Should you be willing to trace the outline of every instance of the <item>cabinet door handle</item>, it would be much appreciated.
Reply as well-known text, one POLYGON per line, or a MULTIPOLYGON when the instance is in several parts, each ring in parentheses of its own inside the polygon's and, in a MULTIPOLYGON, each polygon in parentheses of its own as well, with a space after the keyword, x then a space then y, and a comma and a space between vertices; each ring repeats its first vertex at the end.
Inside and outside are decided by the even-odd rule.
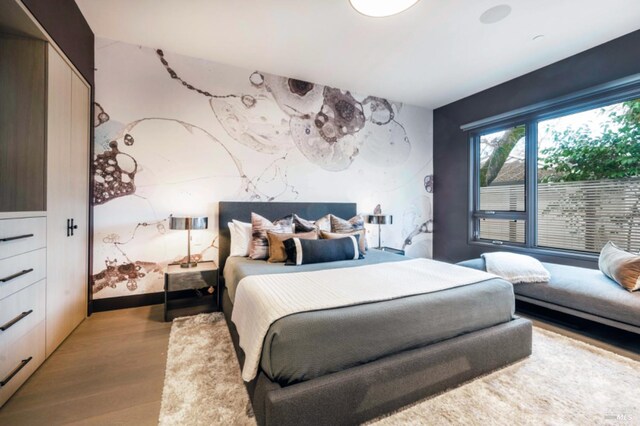
POLYGON ((20 364, 1 381, 0 382, 0 388, 3 387, 9 383, 13 377, 19 373, 32 359, 31 355, 29 358, 25 359, 22 360, 20 364))
POLYGON ((25 235, 21 235, 12 237, 1 238, 0 241, 1 242, 6 242, 16 240, 33 237, 35 235, 33 234, 23 234, 25 235))
POLYGON ((0 331, 5 331, 27 316, 33 312, 33 310, 28 310, 30 311, 22 312, 22 313, 0 327, 0 331))
POLYGON ((33 271, 35 269, 31 268, 30 269, 24 270, 20 272, 14 274, 1 279, 0 278, 0 282, 5 283, 12 280, 29 273, 33 271))
POLYGON ((74 230, 77 229, 78 229, 78 225, 74 224, 74 220, 72 217, 71 219, 67 219, 67 237, 75 235, 74 234, 74 230))

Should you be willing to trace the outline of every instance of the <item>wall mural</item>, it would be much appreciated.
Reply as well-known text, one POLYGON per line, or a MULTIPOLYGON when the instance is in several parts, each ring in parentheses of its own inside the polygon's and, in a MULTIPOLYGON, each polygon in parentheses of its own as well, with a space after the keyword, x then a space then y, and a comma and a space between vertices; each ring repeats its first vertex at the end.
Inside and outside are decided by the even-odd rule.
MULTIPOLYGON (((193 214, 209 216, 209 230, 193 232, 192 251, 197 259, 217 260, 217 227, 217 206, 218 201, 357 201, 360 212, 369 214, 379 203, 386 214, 394 214, 394 224, 382 228, 383 245, 405 249, 409 256, 431 257, 433 176, 432 171, 432 111, 373 96, 361 96, 339 89, 256 71, 250 71, 162 51, 103 39, 96 39, 95 154, 92 165, 93 178, 94 232, 93 294, 95 299, 163 291, 163 269, 170 263, 185 259, 186 234, 168 229, 168 215, 193 214)), ((368 238, 377 242, 376 227, 368 228, 368 238)))

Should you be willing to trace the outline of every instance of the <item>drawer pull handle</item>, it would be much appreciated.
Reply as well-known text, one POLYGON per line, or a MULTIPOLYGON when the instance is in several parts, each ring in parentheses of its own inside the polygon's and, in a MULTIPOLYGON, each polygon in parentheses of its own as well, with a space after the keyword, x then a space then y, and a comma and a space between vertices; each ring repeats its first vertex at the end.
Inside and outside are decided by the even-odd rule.
POLYGON ((30 311, 23 312, 19 315, 10 321, 6 323, 2 326, 0 327, 0 331, 5 331, 27 316, 33 312, 33 310, 28 310, 30 311))
POLYGON ((31 268, 30 269, 24 270, 20 272, 14 274, 1 279, 0 278, 0 282, 5 283, 12 280, 24 275, 25 275, 33 271, 35 269, 31 268))
POLYGON ((0 388, 3 387, 9 383, 13 377, 19 373, 32 359, 31 355, 30 357, 21 361, 20 365, 15 368, 11 373, 1 381, 0 382, 0 388))
POLYGON ((33 234, 24 234, 26 235, 22 235, 11 237, 2 238, 1 237, 0 242, 6 242, 16 240, 33 237, 35 235, 33 234))

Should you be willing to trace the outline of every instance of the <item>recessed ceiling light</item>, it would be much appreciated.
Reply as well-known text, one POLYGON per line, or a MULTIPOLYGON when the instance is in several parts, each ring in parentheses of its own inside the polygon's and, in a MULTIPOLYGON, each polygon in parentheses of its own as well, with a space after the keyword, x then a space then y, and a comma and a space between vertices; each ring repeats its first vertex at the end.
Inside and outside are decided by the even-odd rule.
POLYGON ((504 19, 509 16, 512 10, 510 6, 506 4, 502 4, 491 8, 485 11, 480 17, 480 22, 487 24, 493 24, 498 22, 504 19))
POLYGON ((349 0, 353 8, 361 14, 371 17, 384 17, 394 15, 404 11, 408 9, 420 0, 349 0))

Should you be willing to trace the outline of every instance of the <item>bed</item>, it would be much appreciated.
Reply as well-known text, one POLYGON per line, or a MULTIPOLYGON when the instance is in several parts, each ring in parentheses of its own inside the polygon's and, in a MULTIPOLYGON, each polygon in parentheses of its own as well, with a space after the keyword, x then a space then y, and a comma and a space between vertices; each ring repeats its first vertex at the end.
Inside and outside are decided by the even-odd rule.
MULTIPOLYGON (((431 293, 336 308, 297 313, 280 318, 270 326, 263 343, 257 376, 246 384, 258 424, 357 424, 452 387, 528 356, 531 352, 531 323, 514 316, 513 288, 510 283, 497 278, 431 293)), ((277 203, 221 202, 219 206, 220 241, 220 267, 223 272, 222 306, 241 367, 245 364, 245 355, 239 344, 239 337, 235 324, 231 321, 238 284, 246 277, 293 272, 348 268, 350 272, 363 265, 390 264, 409 261, 406 257, 370 249, 365 259, 299 266, 295 267, 229 256, 229 230, 224 225, 232 219, 248 221, 252 211, 272 219, 294 213, 314 219, 330 213, 347 218, 356 215, 356 205, 352 203, 277 203)))

